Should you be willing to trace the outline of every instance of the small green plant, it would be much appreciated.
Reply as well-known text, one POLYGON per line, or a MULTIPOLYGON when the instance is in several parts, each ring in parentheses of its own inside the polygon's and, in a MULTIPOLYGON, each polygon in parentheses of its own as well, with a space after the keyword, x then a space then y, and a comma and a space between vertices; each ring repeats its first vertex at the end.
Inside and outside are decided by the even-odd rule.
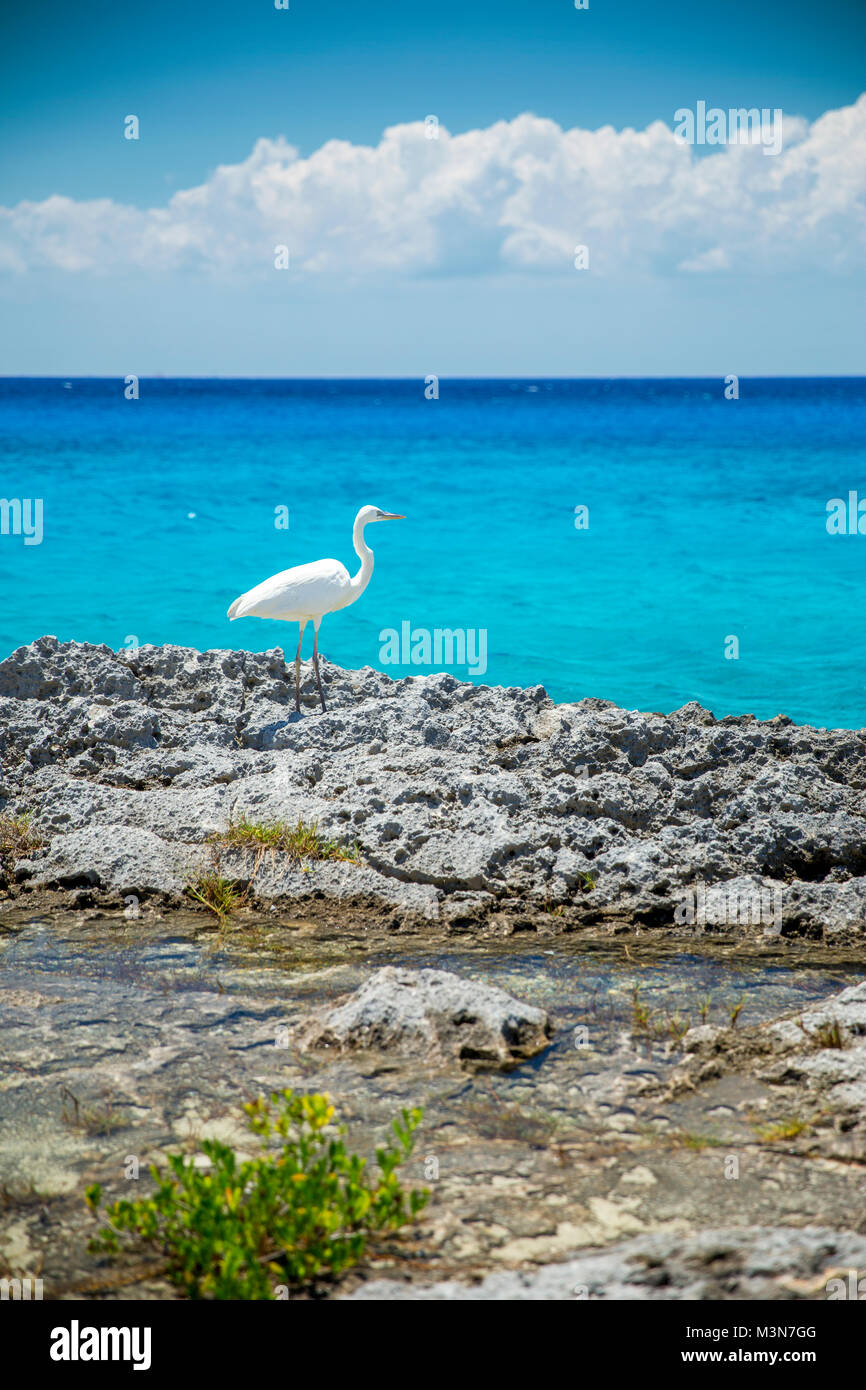
POLYGON ((227 846, 252 848, 262 853, 267 850, 281 851, 299 862, 314 860, 335 860, 359 863, 359 849, 357 845, 346 846, 333 839, 326 839, 318 832, 318 822, 306 823, 299 817, 294 828, 281 820, 271 823, 250 820, 245 815, 231 822, 226 829, 214 837, 214 841, 227 846))
POLYGON ((679 1045, 691 1026, 691 1019, 677 1012, 664 1014, 649 1007, 641 998, 641 986, 635 986, 632 991, 632 1036, 644 1036, 650 1040, 661 1041, 669 1037, 675 1045, 679 1045))
MULTIPOLYGON (((179 1153, 168 1155, 168 1173, 150 1167, 157 1189, 150 1199, 116 1201, 104 1210, 108 1222, 90 1242, 91 1252, 115 1255, 121 1251, 120 1233, 127 1232, 162 1252, 167 1262, 167 1276, 191 1298, 272 1300, 277 1284, 296 1289, 339 1274, 362 1259, 370 1235, 399 1228, 414 1218, 430 1198, 426 1189, 404 1191, 397 1178, 397 1166, 410 1156, 422 1111, 404 1109, 392 1126, 397 1143, 377 1148, 378 1176, 368 1176, 366 1160, 345 1150, 343 1127, 333 1124, 335 1110, 327 1096, 283 1090, 244 1106, 248 1127, 264 1147, 259 1156, 240 1162, 232 1149, 213 1138, 200 1144, 207 1168, 179 1153), (264 1146, 278 1142, 277 1151, 264 1146)), ((102 1190, 97 1183, 86 1190, 87 1205, 97 1214, 102 1190)))
POLYGON ((811 1041, 820 1049, 844 1049, 847 1045, 847 1038, 838 1021, 834 1019, 821 1024, 813 1031, 809 1031, 800 1019, 798 1022, 800 1027, 807 1037, 811 1041))
POLYGON ((578 877, 579 886, 581 892, 586 892, 593 891, 596 887, 596 881, 588 872, 579 872, 578 877))
POLYGON ((651 1031, 652 1012, 640 997, 641 987, 636 985, 632 992, 632 1033, 647 1033, 651 1031))
POLYGON ((730 1021, 730 1027, 734 1028, 745 1003, 745 998, 743 997, 734 1005, 729 1005, 728 1010, 730 1021))
POLYGON ((32 825, 32 812, 16 815, 0 814, 0 863, 5 862, 7 866, 13 866, 17 860, 42 847, 44 841, 32 825))
POLYGON ((242 903, 242 895, 238 892, 236 883, 221 876, 218 869, 203 873, 188 885, 185 892, 215 915, 222 924, 242 903))
POLYGON ((679 1044, 691 1026, 690 1021, 688 1017, 683 1017, 678 1013, 674 1014, 667 1019, 667 1030, 675 1044, 679 1044))
POLYGON ((544 911, 549 915, 553 917, 562 917, 564 914, 564 904, 552 904, 548 894, 546 894, 544 904, 544 911))
POLYGON ((702 1023, 706 1023, 711 1006, 711 995, 709 992, 698 1006, 698 1012, 702 1023))

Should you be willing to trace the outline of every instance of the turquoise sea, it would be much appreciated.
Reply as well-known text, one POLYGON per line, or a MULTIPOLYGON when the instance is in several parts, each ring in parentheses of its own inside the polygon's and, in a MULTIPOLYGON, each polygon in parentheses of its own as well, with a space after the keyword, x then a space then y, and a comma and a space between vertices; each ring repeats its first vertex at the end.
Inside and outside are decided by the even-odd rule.
POLYGON ((231 625, 224 614, 233 597, 280 569, 330 555, 356 569, 350 531, 356 510, 368 501, 408 518, 368 529, 377 569, 358 604, 323 621, 320 649, 340 665, 379 665, 398 677, 436 667, 382 663, 383 633, 459 629, 486 636, 486 672, 470 676, 465 666, 450 666, 461 678, 506 685, 543 684, 558 702, 596 695, 632 708, 668 711, 695 698, 717 713, 787 714, 799 722, 860 728, 866 720, 866 535, 829 535, 827 503, 866 495, 866 379, 741 380, 739 400, 726 400, 723 380, 441 380, 438 399, 425 399, 424 381, 141 380, 138 400, 126 400, 123 379, 0 380, 0 500, 42 504, 41 544, 15 533, 16 508, 0 506, 0 657, 45 633, 121 647, 135 642, 295 651, 297 628, 250 618, 231 625), (588 526, 577 529, 575 507, 588 508, 588 526))

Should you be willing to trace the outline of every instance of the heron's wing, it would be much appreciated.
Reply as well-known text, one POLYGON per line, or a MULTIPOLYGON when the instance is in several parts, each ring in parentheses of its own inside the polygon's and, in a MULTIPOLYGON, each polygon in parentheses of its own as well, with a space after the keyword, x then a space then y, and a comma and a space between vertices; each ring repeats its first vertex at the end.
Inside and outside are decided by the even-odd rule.
POLYGON ((317 617, 343 605, 350 586, 350 578, 344 564, 332 559, 325 559, 292 568, 272 576, 235 600, 228 612, 228 616, 233 619, 245 616, 293 620, 317 617))

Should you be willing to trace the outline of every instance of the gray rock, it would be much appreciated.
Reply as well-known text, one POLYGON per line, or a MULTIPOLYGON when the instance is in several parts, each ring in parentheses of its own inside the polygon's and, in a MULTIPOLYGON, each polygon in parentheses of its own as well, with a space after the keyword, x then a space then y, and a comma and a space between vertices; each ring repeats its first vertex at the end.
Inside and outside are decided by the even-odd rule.
POLYGON ((56 836, 44 857, 37 861, 23 860, 16 865, 16 873, 30 879, 34 885, 49 884, 65 887, 98 887, 110 890, 121 896, 132 894, 144 896, 154 892, 167 890, 179 894, 195 872, 183 850, 178 851, 152 831, 120 824, 110 826, 110 834, 100 828, 78 830, 56 836))
POLYGON ((783 1019, 764 1030, 772 1041, 774 1053, 783 1053, 783 1061, 766 1066, 760 1074, 767 1080, 780 1080, 783 1084, 805 1083, 810 1093, 818 1099, 823 1110, 834 1117, 837 1130, 843 1130, 847 1148, 860 1159, 866 1156, 866 982, 848 988, 824 1003, 806 1010, 795 1018, 783 1019))
POLYGON ((753 1073, 759 1080, 772 1084, 791 1105, 796 1103, 796 1120, 803 1122, 802 1150, 857 1163, 866 1162, 866 980, 800 1012, 760 1026, 740 1030, 708 1026, 692 1027, 683 1038, 684 1061, 675 1074, 673 1090, 715 1077, 727 1069, 753 1073))
POLYGON ((849 1270, 866 1266, 866 1237, 819 1228, 744 1228, 709 1229, 687 1236, 662 1233, 634 1239, 598 1253, 590 1253, 537 1269, 495 1272, 473 1285, 452 1280, 426 1284, 374 1279, 341 1298, 346 1301, 437 1301, 662 1300, 827 1298, 830 1280, 840 1280, 847 1290, 849 1270))
MULTIPOLYGON (((861 936, 866 918, 866 741, 863 731, 814 729, 785 719, 716 718, 693 703, 668 716, 623 710, 596 698, 556 707, 540 685, 526 690, 465 684, 444 673, 395 681, 369 668, 348 672, 322 660, 329 712, 319 714, 314 679, 305 666, 301 715, 295 713, 291 676, 280 650, 258 653, 150 647, 124 653, 45 637, 0 662, 0 811, 31 810, 51 845, 5 878, 15 891, 90 881, 109 899, 137 883, 168 902, 179 900, 183 864, 198 864, 206 840, 233 816, 315 820, 324 834, 360 847, 365 878, 337 877, 324 864, 301 876, 283 859, 261 865, 255 891, 260 900, 287 901, 336 894, 405 920, 442 918, 458 932, 506 912, 553 931, 584 924, 805 935, 840 941, 861 936), (698 894, 721 886, 739 899, 739 908, 700 916, 698 894), (113 865, 105 845, 122 847, 113 865), (758 913, 743 911, 757 893, 758 913)), ((251 861, 235 866, 241 878, 251 876, 251 861)))
POLYGON ((305 1021, 294 1031, 294 1041, 304 1050, 330 1049, 339 1052, 374 1050, 424 1058, 439 1064, 455 1060, 472 1068, 486 1067, 509 1068, 547 1048, 553 1029, 546 1011, 523 1003, 503 991, 444 971, 400 969, 386 966, 373 974, 361 988, 325 1015, 305 1021))

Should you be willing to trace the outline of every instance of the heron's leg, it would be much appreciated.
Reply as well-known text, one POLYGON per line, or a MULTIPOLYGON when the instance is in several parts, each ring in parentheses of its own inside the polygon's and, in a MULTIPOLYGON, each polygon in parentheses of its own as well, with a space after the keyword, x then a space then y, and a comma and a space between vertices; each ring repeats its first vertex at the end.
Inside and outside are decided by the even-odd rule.
POLYGON ((314 623, 314 638, 313 659, 315 672, 321 703, 322 711, 326 713, 326 709, 322 687, 319 670, 317 645, 318 639, 318 631, 319 627, 318 623, 314 623))
POLYGON ((299 640, 295 660, 295 696, 296 712, 300 713, 300 674, 301 652, 302 641, 306 623, 300 623, 299 640))

